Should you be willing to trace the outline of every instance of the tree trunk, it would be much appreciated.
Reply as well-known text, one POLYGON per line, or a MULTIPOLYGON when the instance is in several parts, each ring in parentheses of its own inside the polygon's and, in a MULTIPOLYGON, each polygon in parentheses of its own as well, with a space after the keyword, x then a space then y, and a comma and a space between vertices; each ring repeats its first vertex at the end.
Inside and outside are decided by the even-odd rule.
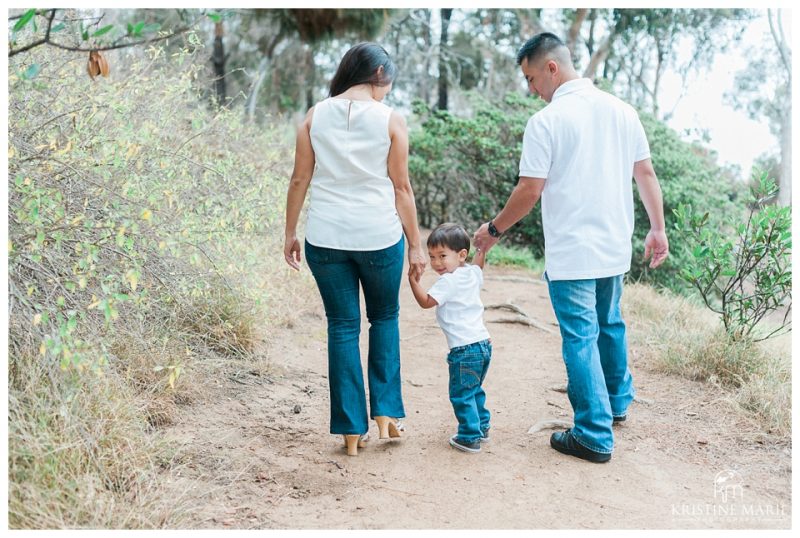
POLYGON ((424 62, 424 69, 422 75, 422 79, 420 82, 420 92, 421 98, 425 103, 426 107, 430 107, 432 103, 431 98, 430 75, 432 51, 432 10, 428 9, 423 11, 426 15, 427 22, 423 28, 423 39, 425 47, 424 62))
POLYGON ((248 120, 253 122, 258 95, 267 73, 268 67, 270 63, 269 59, 265 55, 260 61, 255 79, 252 85, 251 90, 248 96, 246 107, 248 120))
MULTIPOLYGON (((791 117, 792 107, 791 100, 789 100, 787 113, 782 116, 781 135, 781 152, 780 181, 778 199, 778 203, 782 206, 791 206, 792 174, 792 153, 791 142, 792 132, 791 117)), ((791 88, 788 94, 791 95, 791 88)))
POLYGON ((575 56, 575 48, 580 32, 580 30, 587 15, 589 10, 585 8, 575 9, 575 17, 569 29, 566 43, 574 62, 575 56))
POLYGON ((314 88, 316 71, 314 61, 314 53, 311 47, 307 46, 306 63, 306 80, 305 84, 306 94, 306 108, 309 109, 315 104, 314 97, 314 88))
POLYGON ((218 106, 224 106, 226 99, 225 64, 225 55, 223 41, 224 31, 222 21, 215 23, 215 36, 212 60, 214 66, 215 80, 215 92, 218 106))
POLYGON ((524 42, 531 38, 535 35, 543 31, 539 18, 541 9, 522 9, 518 8, 513 10, 518 18, 521 30, 522 40, 524 42))
POLYGON ((788 46, 783 30, 782 17, 783 10, 779 9, 776 14, 777 24, 773 20, 773 11, 768 9, 768 20, 771 33, 787 75, 787 81, 786 108, 785 113, 781 115, 780 143, 781 148, 780 181, 778 199, 778 203, 783 206, 791 206, 791 138, 792 134, 791 119, 792 72, 791 65, 791 51, 788 46))
POLYGON ((441 110, 447 110, 448 106, 448 72, 446 60, 447 54, 448 29, 453 8, 441 8, 441 34, 439 50, 438 108, 441 110))

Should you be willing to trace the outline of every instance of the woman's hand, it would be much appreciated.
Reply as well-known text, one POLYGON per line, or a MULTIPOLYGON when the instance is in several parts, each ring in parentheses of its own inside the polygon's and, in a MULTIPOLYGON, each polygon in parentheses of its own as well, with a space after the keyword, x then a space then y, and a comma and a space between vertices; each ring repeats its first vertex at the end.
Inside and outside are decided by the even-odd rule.
POLYGON ((288 265, 294 269, 299 271, 302 258, 301 250, 299 242, 295 236, 287 236, 285 240, 284 249, 284 257, 288 265))
POLYGON ((409 267, 409 277, 414 279, 418 283, 425 270, 427 263, 421 247, 409 247, 408 253, 409 267))

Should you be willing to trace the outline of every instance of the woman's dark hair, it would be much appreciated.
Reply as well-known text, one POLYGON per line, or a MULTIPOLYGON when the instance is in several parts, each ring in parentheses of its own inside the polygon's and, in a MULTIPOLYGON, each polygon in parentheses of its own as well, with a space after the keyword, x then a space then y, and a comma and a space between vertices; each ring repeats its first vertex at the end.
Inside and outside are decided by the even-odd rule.
POLYGON ((444 246, 454 251, 458 252, 463 249, 469 251, 470 247, 470 238, 463 226, 455 223, 443 223, 436 227, 430 234, 427 240, 427 245, 429 248, 439 246, 444 246))
POLYGON ((376 43, 364 42, 354 46, 345 53, 330 84, 329 96, 337 96, 353 86, 366 83, 378 86, 385 86, 393 82, 396 74, 396 66, 385 49, 376 43), (383 67, 382 71, 378 73, 379 67, 383 67))

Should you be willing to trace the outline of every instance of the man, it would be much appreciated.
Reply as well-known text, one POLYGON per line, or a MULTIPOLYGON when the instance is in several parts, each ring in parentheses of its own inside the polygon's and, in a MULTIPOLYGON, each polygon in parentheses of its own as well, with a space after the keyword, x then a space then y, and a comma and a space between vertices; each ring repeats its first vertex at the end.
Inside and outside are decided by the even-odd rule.
POLYGON ((651 163, 649 145, 635 109, 617 98, 594 87, 590 79, 580 78, 573 67, 569 51, 557 36, 542 32, 526 42, 516 57, 531 91, 549 104, 530 118, 524 134, 519 181, 501 212, 491 221, 481 226, 473 238, 477 249, 490 250, 503 232, 529 213, 541 196, 545 247, 545 276, 563 340, 562 351, 568 378, 567 393, 574 412, 574 428, 552 434, 550 445, 560 452, 597 463, 609 461, 613 449, 612 423, 626 420, 628 406, 634 398, 632 378, 627 363, 627 341, 620 306, 623 276, 630 268, 634 214, 631 176, 635 179, 651 225, 645 241, 645 260, 652 254, 651 268, 658 266, 669 256, 660 186, 651 163))

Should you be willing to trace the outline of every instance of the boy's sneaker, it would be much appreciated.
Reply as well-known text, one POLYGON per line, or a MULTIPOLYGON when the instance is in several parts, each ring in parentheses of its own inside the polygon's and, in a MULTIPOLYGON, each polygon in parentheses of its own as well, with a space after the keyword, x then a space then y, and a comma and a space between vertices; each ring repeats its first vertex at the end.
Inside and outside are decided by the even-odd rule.
POLYGON ((490 441, 490 437, 489 428, 485 429, 487 430, 481 430, 481 437, 479 441, 482 443, 490 441))
POLYGON ((457 449, 466 452, 473 453, 477 453, 481 451, 480 443, 480 439, 472 442, 468 442, 461 439, 456 434, 451 437, 449 442, 451 446, 457 449))

